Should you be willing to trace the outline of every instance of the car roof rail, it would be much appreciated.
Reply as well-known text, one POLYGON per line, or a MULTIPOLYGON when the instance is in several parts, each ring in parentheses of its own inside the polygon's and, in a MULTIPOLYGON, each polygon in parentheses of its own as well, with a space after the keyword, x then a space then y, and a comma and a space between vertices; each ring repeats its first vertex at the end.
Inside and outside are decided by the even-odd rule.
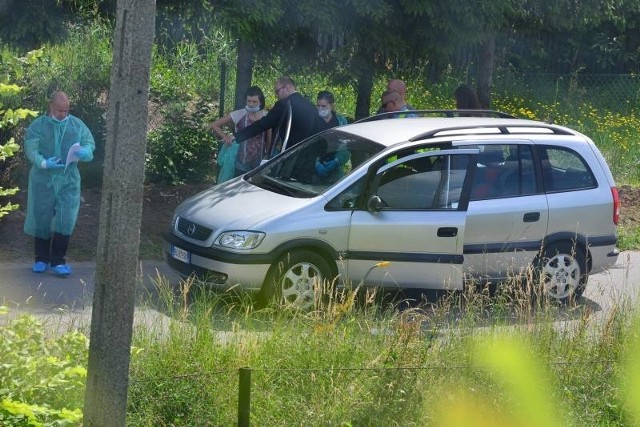
POLYGON ((442 128, 435 129, 415 136, 408 140, 412 142, 420 140, 444 136, 460 136, 483 135, 514 135, 537 134, 574 135, 576 134, 567 129, 555 125, 533 122, 529 123, 500 124, 472 125, 442 128))
POLYGON ((505 118, 518 118, 514 116, 500 111, 492 110, 464 109, 428 109, 424 110, 411 110, 391 112, 386 112, 359 119, 353 123, 361 123, 383 119, 396 118, 404 118, 397 116, 410 114, 413 117, 429 117, 433 116, 438 117, 482 117, 505 118))

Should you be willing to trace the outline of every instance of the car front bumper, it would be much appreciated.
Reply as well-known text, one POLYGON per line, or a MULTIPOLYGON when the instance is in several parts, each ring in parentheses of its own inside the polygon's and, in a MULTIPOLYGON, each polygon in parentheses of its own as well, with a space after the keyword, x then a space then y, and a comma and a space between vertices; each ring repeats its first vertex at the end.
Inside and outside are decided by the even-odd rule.
POLYGON ((163 256, 168 265, 182 277, 193 276, 219 288, 229 288, 237 286, 244 290, 250 291, 259 290, 273 261, 269 255, 238 254, 217 249, 200 247, 185 241, 171 233, 165 233, 163 244, 163 256))

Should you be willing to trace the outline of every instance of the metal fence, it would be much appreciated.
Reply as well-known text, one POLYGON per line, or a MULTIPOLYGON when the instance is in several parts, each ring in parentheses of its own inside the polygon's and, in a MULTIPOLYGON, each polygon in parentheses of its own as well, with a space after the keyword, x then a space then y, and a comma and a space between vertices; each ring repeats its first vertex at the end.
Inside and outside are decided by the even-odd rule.
POLYGON ((570 74, 530 73, 516 76, 498 76, 495 80, 495 91, 501 93, 516 93, 529 92, 535 99, 546 102, 560 102, 564 101, 575 102, 588 101, 601 107, 613 110, 626 110, 637 107, 640 103, 640 75, 630 74, 570 74))

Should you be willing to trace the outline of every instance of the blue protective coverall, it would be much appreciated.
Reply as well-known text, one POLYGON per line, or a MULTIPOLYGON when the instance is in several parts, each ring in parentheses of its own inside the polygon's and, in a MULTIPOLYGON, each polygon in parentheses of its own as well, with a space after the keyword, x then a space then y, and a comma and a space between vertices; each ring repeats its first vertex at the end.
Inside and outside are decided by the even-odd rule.
POLYGON ((29 176, 27 214, 24 226, 25 233, 40 239, 50 239, 54 232, 70 236, 74 229, 79 211, 80 201, 81 180, 77 162, 70 163, 67 168, 53 169, 42 168, 42 162, 51 157, 59 157, 64 165, 70 147, 77 142, 89 152, 89 157, 82 161, 92 161, 95 147, 94 139, 88 127, 77 117, 69 114, 65 120, 60 122, 48 115, 42 115, 34 120, 26 130, 24 149, 27 158, 32 165, 29 176))

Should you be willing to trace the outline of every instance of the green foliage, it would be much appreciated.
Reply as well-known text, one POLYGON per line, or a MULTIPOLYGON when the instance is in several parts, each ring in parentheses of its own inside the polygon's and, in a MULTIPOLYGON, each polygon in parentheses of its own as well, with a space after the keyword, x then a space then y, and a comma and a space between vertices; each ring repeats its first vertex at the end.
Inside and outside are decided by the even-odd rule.
POLYGON ((83 165, 83 183, 86 188, 100 185, 101 181, 106 129, 107 90, 109 86, 112 55, 111 45, 112 29, 109 22, 96 20, 89 25, 74 25, 69 27, 69 34, 64 44, 47 46, 41 49, 39 57, 27 70, 24 84, 27 88, 29 96, 26 100, 30 108, 46 110, 49 98, 55 90, 64 90, 71 98, 71 114, 81 118, 91 131, 96 142, 95 161, 83 165))
POLYGON ((109 23, 96 20, 89 25, 75 25, 69 27, 69 36, 64 45, 47 45, 42 48, 40 59, 29 68, 28 77, 30 84, 30 89, 34 96, 33 102, 39 106, 46 106, 50 95, 55 90, 63 90, 69 94, 73 102, 72 107, 74 114, 84 118, 82 106, 98 103, 101 96, 108 87, 110 78, 112 29, 109 23))
POLYGON ((442 299, 423 310, 406 309, 382 305, 375 294, 358 298, 350 292, 330 297, 312 313, 299 313, 277 304, 263 311, 253 312, 249 301, 229 293, 210 293, 203 284, 188 280, 178 293, 160 281, 158 291, 171 318, 161 329, 156 322, 134 334, 135 353, 132 359, 128 413, 129 424, 139 426, 172 425, 233 425, 237 419, 238 368, 251 367, 251 423, 258 425, 407 425, 549 426, 558 425, 634 425, 628 421, 638 406, 633 399, 640 384, 635 356, 639 340, 637 313, 623 304, 612 310, 607 318, 593 316, 587 307, 561 308, 552 304, 531 304, 531 295, 517 295, 518 286, 493 297, 474 291, 442 299), (574 320, 561 329, 553 322, 568 316, 574 320))
MULTIPOLYGON (((29 117, 37 115, 35 111, 30 110, 23 108, 11 108, 7 103, 11 104, 21 92, 22 88, 14 84, 8 84, 0 80, 0 138, 4 135, 5 131, 9 131, 21 121, 29 117)), ((15 143, 14 137, 10 137, 7 142, 0 140, 0 163, 4 163, 8 159, 14 156, 20 149, 19 145, 15 143)), ((19 208, 19 206, 10 202, 4 205, 0 204, 0 218, 19 208)), ((4 197, 14 195, 20 190, 16 187, 8 188, 3 188, 0 184, 0 197, 4 197)))
POLYGON ((219 32, 213 32, 210 37, 204 39, 198 43, 191 41, 177 42, 171 51, 155 49, 152 60, 150 90, 150 97, 164 103, 179 102, 185 102, 197 97, 207 97, 211 99, 217 96, 220 83, 220 71, 221 61, 226 61, 229 66, 230 42, 227 37, 219 32))
POLYGON ((32 49, 45 42, 59 42, 65 37, 65 22, 71 17, 68 10, 61 6, 59 1, 42 1, 34 2, 12 1, 5 1, 0 4, 0 39, 17 48, 27 50, 32 49))
POLYGON ((629 342, 628 357, 624 368, 620 376, 620 382, 623 386, 624 394, 623 398, 629 410, 630 418, 634 423, 634 425, 640 425, 640 399, 637 398, 640 391, 640 365, 635 358, 640 352, 640 316, 637 316, 635 322, 629 330, 629 342))
POLYGON ((75 426, 81 422, 87 358, 88 341, 84 335, 78 332, 71 332, 54 339, 48 339, 45 334, 43 324, 32 316, 24 315, 13 320, 6 326, 0 326, 0 425, 33 426, 75 426))
POLYGON ((212 133, 203 126, 210 108, 207 103, 201 101, 190 104, 183 104, 169 105, 170 109, 164 112, 164 123, 160 129, 149 132, 148 139, 145 174, 148 181, 171 184, 200 183, 210 180, 215 176, 214 159, 216 141, 212 133))
POLYGON ((640 226, 628 226, 622 225, 618 227, 618 242, 617 246, 621 251, 632 250, 637 250, 640 246, 640 226))

